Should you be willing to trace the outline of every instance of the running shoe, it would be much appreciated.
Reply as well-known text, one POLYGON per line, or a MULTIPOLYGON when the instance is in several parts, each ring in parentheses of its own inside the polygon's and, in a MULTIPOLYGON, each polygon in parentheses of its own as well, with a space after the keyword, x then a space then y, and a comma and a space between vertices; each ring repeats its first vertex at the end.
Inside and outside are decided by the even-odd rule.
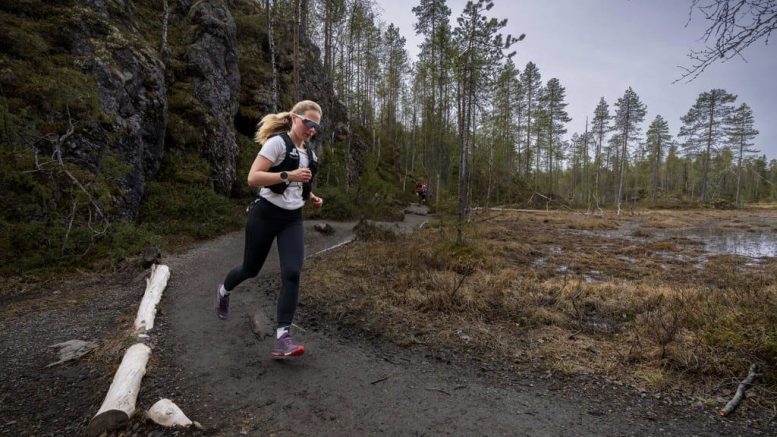
POLYGON ((294 344, 290 334, 287 330, 281 337, 276 339, 272 353, 272 358, 280 358, 300 356, 304 354, 304 346, 294 344))
POLYGON ((229 294, 222 295, 223 285, 224 284, 220 284, 216 291, 216 301, 215 312, 219 319, 224 320, 228 320, 229 304, 229 294))

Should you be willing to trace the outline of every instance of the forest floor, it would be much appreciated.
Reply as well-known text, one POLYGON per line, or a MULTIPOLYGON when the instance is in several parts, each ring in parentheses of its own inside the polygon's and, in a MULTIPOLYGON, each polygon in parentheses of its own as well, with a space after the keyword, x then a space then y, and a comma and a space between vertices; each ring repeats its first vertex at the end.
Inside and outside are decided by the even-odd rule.
MULTIPOLYGON (((279 281, 277 253, 272 252, 258 278, 247 281, 233 292, 229 321, 218 320, 213 313, 213 290, 229 269, 242 261, 243 232, 229 234, 162 259, 172 271, 151 336, 152 355, 137 403, 143 412, 161 397, 173 399, 189 417, 203 425, 204 431, 163 430, 138 417, 117 435, 375 435, 771 435, 774 429, 774 376, 768 371, 733 415, 723 418, 716 414, 747 372, 746 362, 772 359, 768 317, 756 311, 774 311, 776 213, 772 211, 646 211, 620 217, 558 212, 494 210, 478 213, 465 234, 467 245, 450 245, 454 227, 415 210, 399 225, 362 225, 355 229, 361 239, 308 259, 304 273, 295 336, 307 349, 300 360, 278 362, 269 358, 273 339, 254 332, 273 319, 279 281), (698 298, 699 288, 725 297, 731 308, 719 300, 698 298), (746 323, 763 336, 740 332, 738 323, 746 323), (725 310, 725 320, 713 318, 710 308, 725 310), (385 229, 416 229, 398 237, 385 229), (708 324, 725 325, 726 331, 713 331, 708 324)), ((79 435, 99 407, 125 349, 133 340, 130 327, 144 290, 146 272, 131 264, 106 275, 87 275, 39 285, 0 303, 0 433, 10 435, 79 435), (79 360, 47 368, 57 357, 50 345, 73 339, 96 341, 98 348, 79 360)), ((306 222, 306 253, 310 255, 353 238, 353 223, 331 223, 337 232, 327 236, 311 230, 315 222, 306 222)))

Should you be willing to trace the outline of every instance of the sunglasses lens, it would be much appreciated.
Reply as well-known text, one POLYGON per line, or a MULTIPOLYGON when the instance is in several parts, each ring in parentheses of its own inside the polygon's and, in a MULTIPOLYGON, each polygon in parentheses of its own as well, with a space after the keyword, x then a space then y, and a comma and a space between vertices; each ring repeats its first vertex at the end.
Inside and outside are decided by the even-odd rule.
POLYGON ((316 129, 317 132, 321 132, 321 126, 317 123, 311 120, 305 119, 303 119, 303 122, 306 127, 316 129))

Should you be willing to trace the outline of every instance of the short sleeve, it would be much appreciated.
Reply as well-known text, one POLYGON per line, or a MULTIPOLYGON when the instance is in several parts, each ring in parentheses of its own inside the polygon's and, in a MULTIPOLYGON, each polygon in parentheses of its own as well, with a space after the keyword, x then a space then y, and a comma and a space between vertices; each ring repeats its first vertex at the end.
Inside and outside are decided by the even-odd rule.
POLYGON ((271 138, 264 143, 258 155, 264 157, 273 163, 272 165, 275 166, 279 165, 285 157, 285 144, 282 137, 279 135, 271 138))

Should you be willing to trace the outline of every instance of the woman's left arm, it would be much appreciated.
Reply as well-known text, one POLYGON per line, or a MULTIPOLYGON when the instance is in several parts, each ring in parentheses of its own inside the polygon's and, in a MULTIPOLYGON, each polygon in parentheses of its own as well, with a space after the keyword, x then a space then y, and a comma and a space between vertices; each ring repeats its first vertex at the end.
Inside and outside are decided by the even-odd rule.
POLYGON ((310 199, 312 203, 315 208, 321 208, 323 205, 323 199, 317 196, 311 192, 310 195, 310 199))

